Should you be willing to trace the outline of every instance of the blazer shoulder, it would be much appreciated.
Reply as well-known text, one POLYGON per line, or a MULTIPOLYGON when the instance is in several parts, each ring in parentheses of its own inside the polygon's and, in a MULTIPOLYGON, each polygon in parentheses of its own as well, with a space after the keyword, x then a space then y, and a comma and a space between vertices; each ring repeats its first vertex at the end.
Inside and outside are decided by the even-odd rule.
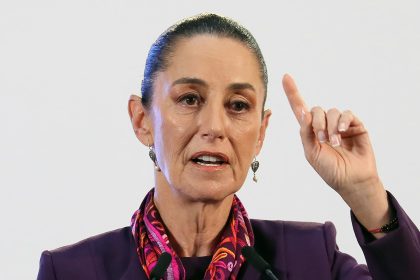
POLYGON ((108 246, 115 247, 111 245, 117 243, 118 243, 118 247, 125 244, 129 243, 129 238, 131 233, 129 227, 125 227, 113 230, 92 236, 72 244, 64 246, 48 251, 51 254, 55 256, 62 255, 70 255, 72 256, 80 254, 85 254, 89 248, 94 247, 95 249, 106 250, 108 246), (108 245, 105 247, 100 245, 104 245, 108 245))
POLYGON ((324 223, 315 222, 293 221, 273 220, 269 220, 251 219, 252 226, 255 231, 259 231, 263 233, 283 233, 281 234, 289 233, 307 235, 321 234, 322 235, 326 234, 335 236, 336 232, 334 224, 328 220, 324 223))
POLYGON ((312 253, 319 255, 320 252, 324 252, 324 256, 330 263, 333 259, 334 255, 334 251, 336 247, 336 230, 334 224, 329 221, 324 222, 326 223, 297 221, 265 220, 251 219, 251 223, 254 231, 255 239, 255 245, 263 250, 268 247, 285 250, 287 255, 299 255, 299 252, 303 254, 309 255, 312 253))
POLYGON ((101 279, 101 275, 111 267, 114 272, 121 271, 125 271, 126 267, 135 251, 135 246, 130 227, 124 227, 118 229, 99 234, 82 240, 76 243, 43 252, 41 258, 41 263, 46 262, 50 264, 48 269, 54 273, 58 279, 80 279, 81 276, 85 279, 101 279))

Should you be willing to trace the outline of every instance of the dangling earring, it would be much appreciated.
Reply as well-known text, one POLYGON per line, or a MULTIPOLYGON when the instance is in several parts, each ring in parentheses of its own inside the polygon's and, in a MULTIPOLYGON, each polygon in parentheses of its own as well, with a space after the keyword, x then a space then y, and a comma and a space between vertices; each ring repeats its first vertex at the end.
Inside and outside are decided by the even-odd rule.
POLYGON ((160 171, 161 170, 157 163, 156 155, 154 150, 152 146, 153 145, 149 145, 149 155, 150 159, 154 162, 155 168, 156 171, 160 171))
POLYGON ((255 157, 253 162, 251 164, 251 168, 254 174, 253 179, 254 182, 257 182, 256 174, 255 174, 259 167, 259 163, 256 159, 256 157, 255 157))

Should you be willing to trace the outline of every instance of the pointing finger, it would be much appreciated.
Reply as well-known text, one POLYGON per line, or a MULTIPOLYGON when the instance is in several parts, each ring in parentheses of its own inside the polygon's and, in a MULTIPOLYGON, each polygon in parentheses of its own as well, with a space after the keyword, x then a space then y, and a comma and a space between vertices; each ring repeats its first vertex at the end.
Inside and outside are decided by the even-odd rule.
POLYGON ((284 90, 287 97, 292 110, 293 111, 296 118, 301 125, 302 125, 302 109, 304 110, 307 115, 308 111, 308 108, 305 103, 303 99, 299 93, 298 89, 294 81, 290 75, 286 74, 285 74, 282 81, 284 90))
POLYGON ((305 152, 305 156, 309 162, 312 162, 317 150, 320 146, 317 141, 313 130, 312 123, 313 119, 312 115, 300 94, 298 90, 296 85, 290 75, 286 74, 283 78, 283 87, 293 112, 300 125, 300 134, 303 146, 305 152))

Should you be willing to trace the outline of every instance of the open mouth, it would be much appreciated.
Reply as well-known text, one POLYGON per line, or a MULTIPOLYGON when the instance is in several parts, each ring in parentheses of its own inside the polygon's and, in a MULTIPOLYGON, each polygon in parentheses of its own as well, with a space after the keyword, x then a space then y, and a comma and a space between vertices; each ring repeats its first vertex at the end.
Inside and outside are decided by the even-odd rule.
POLYGON ((220 166, 227 163, 227 162, 223 157, 214 155, 202 155, 192 158, 192 161, 200 165, 207 166, 220 166))

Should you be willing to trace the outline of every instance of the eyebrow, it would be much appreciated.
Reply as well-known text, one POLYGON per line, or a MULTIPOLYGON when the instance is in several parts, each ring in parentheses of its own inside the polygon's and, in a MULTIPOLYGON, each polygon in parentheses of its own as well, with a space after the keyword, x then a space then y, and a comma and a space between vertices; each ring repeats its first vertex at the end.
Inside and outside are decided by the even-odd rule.
POLYGON ((256 91, 254 87, 251 84, 247 83, 234 83, 230 85, 229 85, 228 89, 231 90, 242 90, 247 89, 251 90, 255 92, 256 91))
POLYGON ((208 87, 208 84, 203 80, 198 78, 188 77, 183 77, 181 78, 176 80, 172 83, 172 87, 173 86, 180 84, 194 84, 202 86, 208 87))
MULTIPOLYGON (((180 84, 193 84, 208 87, 208 84, 203 80, 198 78, 188 77, 183 77, 176 80, 172 83, 172 87, 173 86, 180 84)), ((248 89, 253 91, 256 92, 255 88, 250 84, 248 83, 233 83, 228 86, 229 91, 230 90, 241 90, 248 89)))

